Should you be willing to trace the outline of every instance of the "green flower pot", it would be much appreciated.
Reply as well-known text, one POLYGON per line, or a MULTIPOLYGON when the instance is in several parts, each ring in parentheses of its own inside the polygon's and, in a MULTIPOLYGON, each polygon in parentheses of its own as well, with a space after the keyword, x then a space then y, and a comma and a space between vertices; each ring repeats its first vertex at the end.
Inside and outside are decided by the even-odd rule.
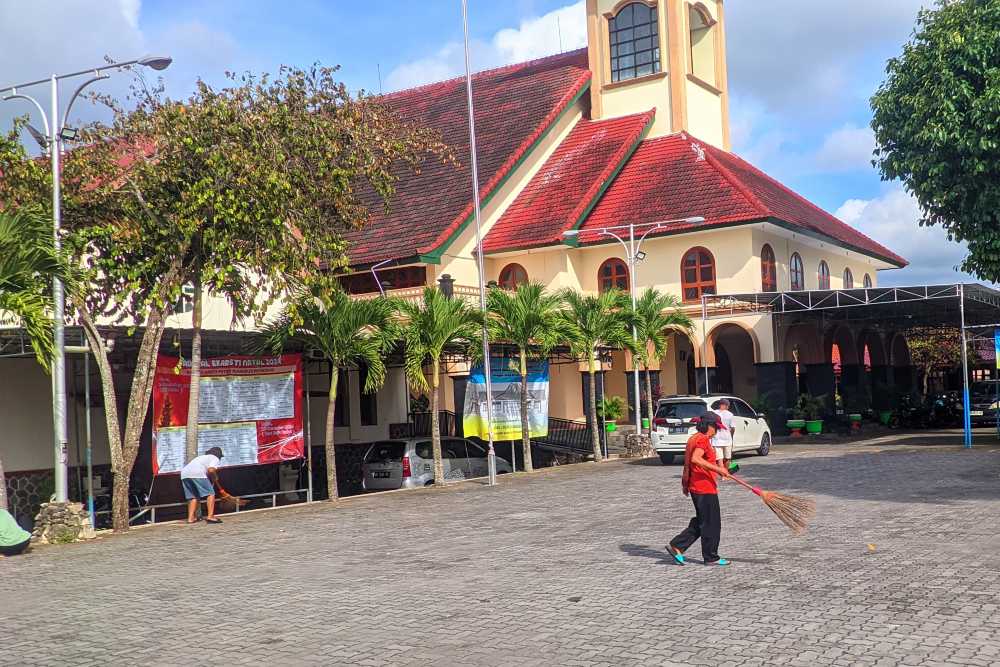
POLYGON ((799 419, 790 419, 786 421, 786 425, 791 432, 791 437, 801 437, 802 431, 805 427, 805 420, 799 419))
POLYGON ((613 432, 617 430, 617 426, 616 422, 612 421, 610 421, 605 423, 605 426, 606 432, 613 432))
POLYGON ((823 420, 819 419, 820 420, 807 420, 805 423, 806 432, 813 435, 822 433, 823 420))
POLYGON ((879 422, 884 425, 888 425, 891 419, 892 415, 892 410, 886 410, 878 412, 879 418, 879 422))

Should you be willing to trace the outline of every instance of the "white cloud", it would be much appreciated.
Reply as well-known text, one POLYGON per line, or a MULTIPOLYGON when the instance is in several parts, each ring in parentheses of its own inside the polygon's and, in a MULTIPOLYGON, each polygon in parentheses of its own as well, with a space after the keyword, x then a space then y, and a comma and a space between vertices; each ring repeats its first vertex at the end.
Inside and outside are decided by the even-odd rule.
POLYGON ((956 267, 961 263, 967 253, 964 243, 949 241, 945 232, 939 227, 919 227, 920 211, 916 199, 897 186, 874 199, 870 200, 849 199, 834 213, 837 217, 873 238, 909 261, 911 265, 901 270, 882 271, 879 275, 879 284, 883 286, 899 285, 944 284, 975 279, 958 271, 956 267))
POLYGON ((816 156, 817 166, 822 170, 832 172, 862 170, 871 169, 871 161, 875 145, 874 134, 870 128, 851 125, 846 125, 827 135, 816 156))
MULTIPOLYGON (((564 52, 586 46, 586 17, 585 2, 580 1, 537 17, 533 17, 522 21, 518 28, 506 28, 497 32, 489 42, 471 40, 470 51, 473 70, 480 70, 525 61, 560 52, 560 43, 564 52)), ((461 42, 449 42, 431 56, 400 65, 390 72, 386 79, 386 90, 398 90, 455 77, 464 72, 464 48, 461 42)))

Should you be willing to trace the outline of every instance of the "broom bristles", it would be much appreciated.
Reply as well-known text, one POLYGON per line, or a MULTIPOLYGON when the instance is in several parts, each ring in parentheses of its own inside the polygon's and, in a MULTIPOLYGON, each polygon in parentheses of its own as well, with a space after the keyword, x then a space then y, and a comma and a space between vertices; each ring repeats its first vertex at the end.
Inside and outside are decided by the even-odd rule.
POLYGON ((808 526, 808 522, 815 516, 815 503, 813 499, 787 495, 769 491, 762 491, 761 496, 767 507, 795 534, 802 534, 808 526))

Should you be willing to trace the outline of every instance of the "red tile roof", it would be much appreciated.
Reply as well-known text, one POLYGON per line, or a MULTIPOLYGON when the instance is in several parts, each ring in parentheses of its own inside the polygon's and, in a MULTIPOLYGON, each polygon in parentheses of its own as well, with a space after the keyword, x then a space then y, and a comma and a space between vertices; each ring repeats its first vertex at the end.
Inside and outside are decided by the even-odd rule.
MULTIPOLYGON (((473 210, 465 80, 458 78, 387 95, 384 102, 398 110, 405 120, 438 130, 444 142, 452 148, 459 164, 425 163, 418 174, 407 174, 399 182, 388 213, 379 206, 373 206, 370 224, 346 234, 351 265, 362 266, 389 259, 398 260, 442 251, 443 244, 469 220, 473 210)), ((475 74, 473 82, 481 199, 486 202, 517 164, 569 105, 588 88, 590 77, 585 49, 475 74)))
MULTIPOLYGON (((591 230, 630 222, 643 223, 698 216, 706 218, 703 223, 676 223, 661 233, 668 234, 757 221, 769 221, 833 240, 862 253, 879 258, 898 266, 906 266, 906 260, 813 204, 740 158, 681 133, 644 141, 635 152, 580 229, 591 230)), ((582 235, 581 243, 596 241, 593 235, 582 235)))
POLYGON ((655 109, 645 113, 601 121, 580 120, 484 238, 484 252, 531 248, 560 242, 562 232, 575 227, 593 206, 621 167, 638 145, 655 116, 655 109))

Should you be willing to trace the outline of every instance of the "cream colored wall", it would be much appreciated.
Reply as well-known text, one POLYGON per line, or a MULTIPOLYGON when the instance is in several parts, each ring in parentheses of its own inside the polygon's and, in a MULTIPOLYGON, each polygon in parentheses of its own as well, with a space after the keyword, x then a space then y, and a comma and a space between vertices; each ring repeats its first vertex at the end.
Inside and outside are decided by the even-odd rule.
MULTIPOLYGON (((802 259, 805 273, 805 287, 809 290, 818 289, 819 262, 825 260, 829 266, 831 276, 830 285, 832 289, 843 289, 843 270, 849 267, 853 273, 855 289, 863 287, 863 279, 866 272, 872 279, 873 287, 877 287, 878 281, 877 271, 886 267, 885 263, 828 242, 823 242, 796 234, 786 233, 780 235, 769 231, 770 227, 765 228, 754 227, 752 259, 759 266, 760 254, 765 243, 770 244, 775 254, 777 266, 778 289, 782 291, 790 289, 789 261, 793 253, 798 252, 802 259)), ((761 291, 759 274, 753 289, 744 291, 761 291)))
POLYGON ((585 412, 583 401, 583 377, 576 364, 550 364, 549 412, 553 417, 574 420, 583 419, 585 412))
MULTIPOLYGON (((575 106, 564 113, 540 143, 514 171, 508 180, 481 210, 482 232, 484 237, 539 170, 580 119, 586 107, 585 99, 581 98, 575 106)), ((474 220, 449 246, 442 257, 440 265, 428 267, 428 280, 432 281, 444 274, 449 274, 460 285, 478 285, 478 272, 473 253, 476 247, 476 231, 474 220)), ((496 266, 491 270, 487 267, 487 274, 496 276, 502 267, 496 266)))
POLYGON ((724 124, 721 98, 719 94, 712 92, 695 82, 685 79, 686 93, 688 104, 688 130, 694 137, 720 148, 725 148, 724 124))
MULTIPOLYGON (((34 359, 10 358, 0 360, 0 424, 3 434, 0 438, 0 457, 7 472, 53 469, 54 465, 51 380, 34 359)), ((70 393, 67 403, 68 445, 68 464, 72 466, 83 465, 85 461, 86 433, 85 428, 86 410, 82 395, 76 398, 70 393)), ((91 412, 92 460, 94 465, 104 465, 110 462, 103 408, 93 408, 91 412)), ((71 361, 67 363, 67 386, 72 388, 71 361)), ((91 370, 96 376, 96 367, 91 370)))
POLYGON ((669 78, 665 77, 651 77, 631 84, 606 87, 602 94, 602 118, 612 118, 644 112, 656 107, 656 116, 647 136, 653 138, 670 134, 672 130, 670 109, 671 107, 669 78))
MULTIPOLYGON (((334 444, 351 442, 362 443, 388 438, 389 434, 389 423, 405 423, 408 419, 409 401, 403 368, 388 368, 385 384, 377 391, 377 413, 378 423, 374 426, 361 426, 360 401, 361 389, 358 371, 348 371, 348 404, 350 411, 350 427, 335 427, 334 444)), ((325 446, 325 423, 328 405, 327 396, 318 396, 310 399, 309 410, 310 439, 313 446, 325 446)), ((329 388, 325 378, 317 374, 310 376, 310 392, 326 392, 329 388)), ((339 391, 345 390, 340 386, 339 391)))

